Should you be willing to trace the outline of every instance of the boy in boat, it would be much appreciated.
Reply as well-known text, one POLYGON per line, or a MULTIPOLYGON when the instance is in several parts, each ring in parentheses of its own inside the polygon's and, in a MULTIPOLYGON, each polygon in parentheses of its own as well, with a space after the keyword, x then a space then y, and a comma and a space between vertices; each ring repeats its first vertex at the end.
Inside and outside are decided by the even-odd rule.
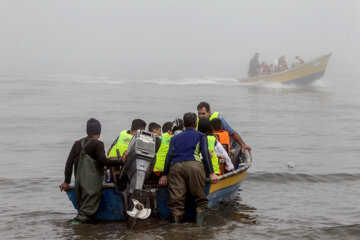
POLYGON ((73 145, 67 160, 65 168, 65 180, 60 186, 61 191, 66 191, 70 190, 69 184, 70 184, 73 168, 74 165, 75 175, 75 186, 76 202, 78 206, 78 213, 72 222, 73 225, 77 225, 81 223, 91 223, 95 221, 95 216, 100 204, 103 186, 102 184, 103 176, 103 171, 104 165, 111 166, 118 166, 123 165, 123 161, 119 160, 111 160, 106 157, 104 147, 104 143, 97 139, 99 139, 101 132, 101 123, 97 120, 92 118, 87 121, 87 128, 86 128, 88 136, 77 141, 73 145))
POLYGON ((158 152, 159 149, 161 144, 161 137, 162 135, 161 130, 161 126, 158 124, 154 122, 151 122, 148 127, 148 131, 152 133, 156 136, 155 152, 158 152))
POLYGON ((156 160, 154 168, 154 173, 159 176, 161 175, 164 170, 165 161, 166 157, 169 147, 170 141, 173 135, 174 136, 184 131, 183 122, 181 119, 177 119, 172 122, 167 122, 163 124, 162 129, 163 135, 162 133, 161 144, 159 149, 157 152, 156 156, 156 160))
POLYGON ((233 130, 233 129, 227 122, 219 113, 220 112, 212 112, 210 109, 210 105, 206 102, 200 102, 197 107, 198 115, 200 117, 206 117, 210 119, 210 121, 215 118, 219 118, 220 119, 222 123, 222 127, 220 128, 228 132, 231 138, 241 146, 241 150, 243 151, 247 148, 250 152, 251 151, 251 147, 245 144, 245 143, 237 132, 233 130))
POLYGON ((156 155, 156 160, 155 165, 153 171, 157 176, 160 176, 164 169, 166 155, 168 151, 171 138, 173 136, 172 125, 173 125, 172 122, 167 122, 163 124, 162 129, 163 135, 162 133, 161 143, 156 155))
POLYGON ((214 132, 211 126, 211 124, 209 118, 200 118, 199 121, 198 131, 203 133, 207 136, 208 146, 209 151, 211 154, 211 159, 213 167, 215 174, 219 175, 224 174, 224 168, 220 167, 221 165, 219 162, 219 157, 225 159, 225 169, 228 171, 235 169, 230 159, 228 154, 222 145, 217 139, 214 135, 214 132))
POLYGON ((162 135, 161 130, 161 126, 158 124, 154 122, 151 122, 148 127, 148 131, 158 136, 161 136, 162 135))
POLYGON ((191 194, 195 202, 197 215, 196 220, 198 224, 202 225, 204 220, 206 209, 207 211, 208 200, 205 193, 205 174, 204 167, 209 175, 211 182, 215 184, 218 180, 218 176, 214 172, 206 142, 207 142, 206 137, 203 133, 196 131, 197 121, 196 113, 185 113, 183 119, 186 130, 179 134, 172 137, 170 143, 169 150, 166 157, 163 175, 159 180, 159 185, 164 186, 168 184, 169 196, 168 206, 172 217, 176 223, 180 223, 184 213, 185 207, 185 202, 187 194, 191 194), (203 159, 200 161, 200 152, 201 152, 203 159))

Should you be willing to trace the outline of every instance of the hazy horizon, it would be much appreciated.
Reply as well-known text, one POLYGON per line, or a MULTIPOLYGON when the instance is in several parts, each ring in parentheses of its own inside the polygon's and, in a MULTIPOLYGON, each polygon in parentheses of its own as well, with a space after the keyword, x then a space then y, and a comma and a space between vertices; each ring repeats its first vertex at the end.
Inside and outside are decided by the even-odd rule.
POLYGON ((66 0, 44 1, 4 0, 0 12, 0 28, 2 35, 0 50, 0 74, 67 74, 117 76, 128 78, 148 78, 167 77, 171 78, 213 76, 238 77, 245 76, 249 61, 255 52, 259 52, 261 60, 272 62, 281 55, 285 55, 289 64, 297 54, 306 61, 327 53, 333 52, 328 71, 335 74, 351 73, 360 74, 355 58, 359 55, 360 51, 357 45, 360 39, 359 22, 360 1, 314 1, 306 0, 288 1, 284 0, 266 1, 185 1, 171 2, 162 0, 150 1, 90 1, 80 0, 75 2, 66 0))

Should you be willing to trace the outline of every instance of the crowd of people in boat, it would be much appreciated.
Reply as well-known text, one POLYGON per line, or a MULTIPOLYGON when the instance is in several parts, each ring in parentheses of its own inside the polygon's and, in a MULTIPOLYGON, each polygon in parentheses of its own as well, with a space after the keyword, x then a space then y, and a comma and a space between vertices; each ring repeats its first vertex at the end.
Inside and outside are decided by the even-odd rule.
MULTIPOLYGON (((190 112, 184 114, 183 119, 177 119, 160 124, 152 122, 148 126, 148 131, 156 136, 156 142, 155 146, 156 158, 152 176, 157 182, 159 186, 168 186, 169 194, 169 200, 168 205, 170 213, 174 222, 179 223, 183 216, 186 196, 190 194, 195 200, 197 214, 197 221, 201 221, 207 208, 208 202, 205 193, 205 178, 209 178, 211 183, 217 183, 220 175, 233 171, 237 168, 237 163, 230 159, 231 151, 230 147, 232 140, 240 145, 242 152, 246 149, 250 151, 251 147, 245 144, 240 136, 218 112, 211 112, 208 102, 200 102, 197 107, 197 114, 190 112)), ((74 142, 65 166, 65 180, 60 186, 61 191, 70 189, 71 176, 74 168, 75 176, 75 183, 76 201, 79 208, 77 216, 72 220, 74 225, 86 222, 93 222, 97 211, 100 204, 103 178, 101 172, 105 171, 105 182, 114 182, 120 185, 119 173, 109 176, 108 172, 110 167, 117 168, 126 164, 128 156, 128 146, 134 134, 138 131, 146 130, 146 122, 141 119, 134 119, 131 124, 131 128, 120 131, 118 136, 105 154, 104 143, 99 140, 101 132, 101 123, 97 120, 92 118, 87 121, 87 137, 74 142)))
MULTIPOLYGON (((259 57, 259 53, 255 53, 249 64, 248 77, 253 77, 267 75, 275 73, 284 71, 289 69, 284 55, 283 55, 276 60, 275 59, 275 64, 270 64, 268 65, 266 61, 262 61, 260 65, 259 57)), ((291 65, 291 69, 298 66, 304 64, 304 62, 300 56, 296 56, 294 60, 291 65)))

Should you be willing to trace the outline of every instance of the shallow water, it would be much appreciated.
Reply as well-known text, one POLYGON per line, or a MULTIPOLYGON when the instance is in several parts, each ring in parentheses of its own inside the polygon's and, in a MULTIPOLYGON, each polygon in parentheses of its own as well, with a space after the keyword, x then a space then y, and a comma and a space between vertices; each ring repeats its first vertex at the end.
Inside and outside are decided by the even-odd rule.
POLYGON ((295 239, 360 239, 360 206, 359 202, 360 166, 358 161, 360 154, 360 103, 358 95, 360 87, 359 77, 334 77, 326 75, 324 79, 311 86, 305 87, 261 83, 251 84, 241 84, 234 78, 142 79, 132 80, 113 77, 95 77, 60 75, 54 76, 19 76, 0 76, 0 134, 0 149, 2 157, 0 164, 0 239, 218 239, 295 239), (213 212, 226 220, 226 225, 200 228, 190 223, 177 226, 164 221, 150 220, 143 221, 133 230, 128 230, 125 223, 117 222, 113 223, 103 222, 96 225, 70 226, 70 219, 75 216, 75 211, 66 195, 58 190, 58 186, 63 180, 63 172, 67 156, 74 141, 84 136, 86 120, 93 116, 102 122, 102 139, 108 148, 121 129, 128 129, 133 118, 142 118, 148 122, 154 121, 161 124, 182 116, 184 112, 196 111, 196 105, 201 101, 209 101, 213 110, 220 111, 253 149, 254 164, 249 170, 236 199, 218 206, 213 212), (289 162, 295 163, 295 168, 288 168, 289 162))

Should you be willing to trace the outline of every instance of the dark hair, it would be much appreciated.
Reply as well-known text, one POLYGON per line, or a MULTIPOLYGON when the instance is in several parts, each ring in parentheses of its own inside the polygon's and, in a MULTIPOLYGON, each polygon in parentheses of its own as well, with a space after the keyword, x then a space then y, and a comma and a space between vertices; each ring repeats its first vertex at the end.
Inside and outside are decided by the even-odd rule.
POLYGON ((220 131, 222 128, 222 123, 221 119, 217 118, 213 118, 215 119, 212 119, 210 123, 211 123, 211 127, 216 131, 220 131))
POLYGON ((101 126, 100 122, 97 119, 91 118, 87 121, 86 131, 88 135, 99 135, 101 132, 101 126))
POLYGON ((172 127, 171 131, 174 133, 179 130, 182 131, 184 130, 184 121, 181 119, 175 119, 172 123, 172 127))
POLYGON ((167 133, 168 131, 172 129, 172 122, 165 122, 162 127, 162 131, 163 133, 167 133))
POLYGON ((200 109, 205 108, 207 112, 210 112, 210 105, 206 102, 200 102, 197 107, 197 110, 202 110, 200 109))
POLYGON ((151 122, 148 127, 148 131, 151 132, 152 132, 156 129, 161 129, 161 126, 158 124, 154 122, 151 122))
POLYGON ((187 112, 189 113, 185 113, 183 117, 184 124, 185 128, 190 127, 196 127, 197 119, 197 115, 195 113, 187 112))
POLYGON ((209 118, 200 118, 199 120, 198 127, 198 131, 204 133, 206 135, 213 135, 213 130, 212 130, 209 118))
POLYGON ((146 122, 141 119, 134 119, 132 122, 131 128, 131 132, 139 130, 145 130, 146 126, 146 122))

